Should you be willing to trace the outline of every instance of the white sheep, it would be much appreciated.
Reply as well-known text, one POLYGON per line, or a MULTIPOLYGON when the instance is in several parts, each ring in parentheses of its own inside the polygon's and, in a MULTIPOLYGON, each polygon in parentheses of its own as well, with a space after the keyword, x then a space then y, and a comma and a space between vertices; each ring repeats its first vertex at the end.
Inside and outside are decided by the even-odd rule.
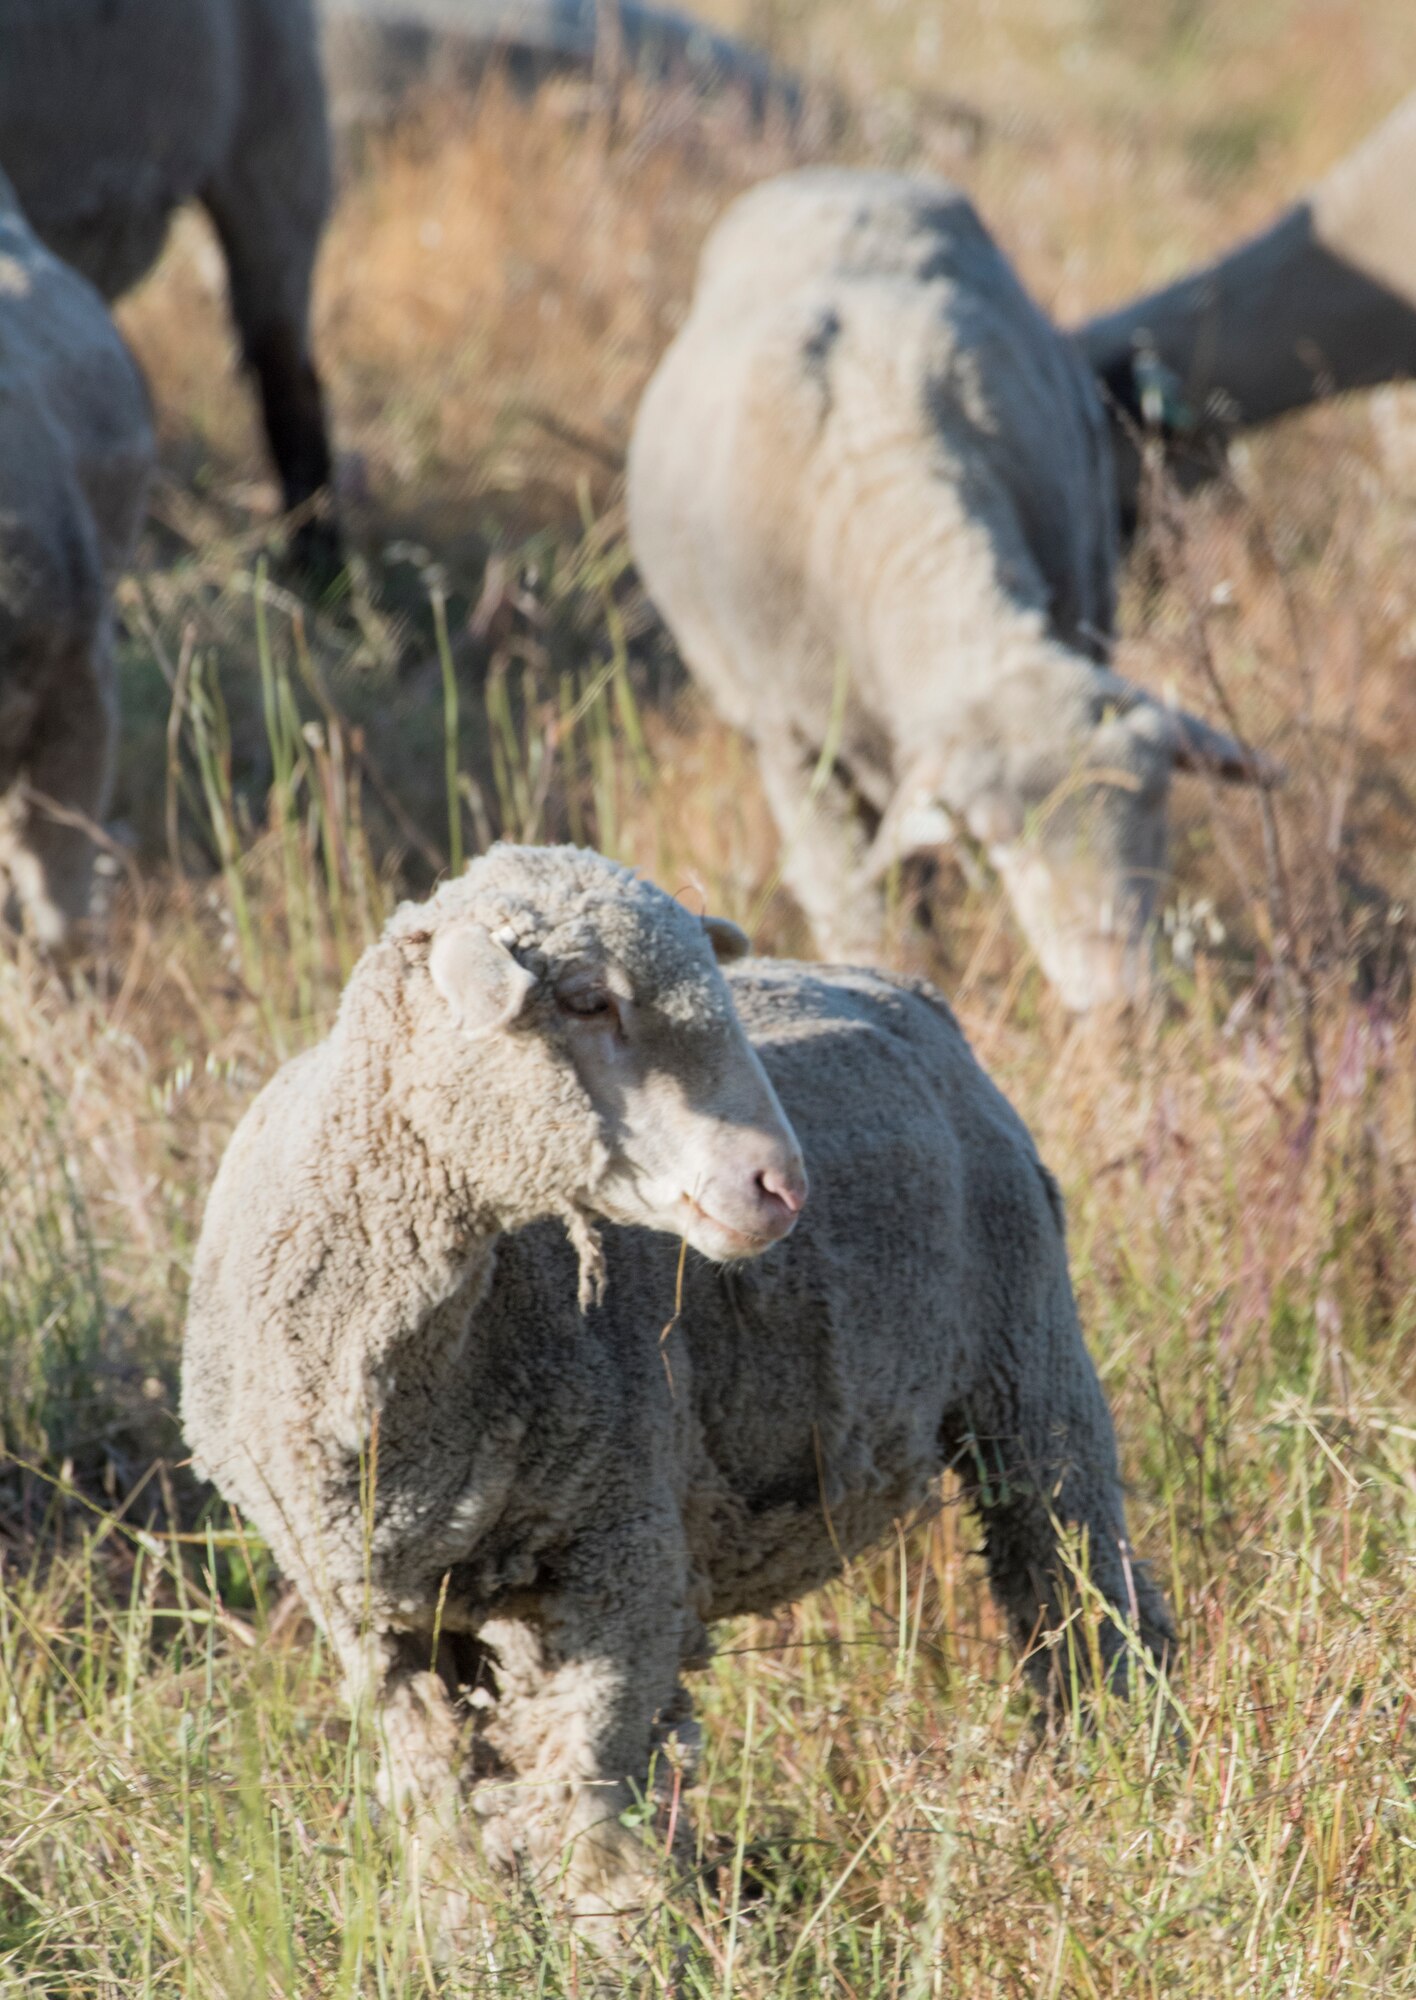
POLYGON ((88 908, 92 855, 86 823, 100 819, 108 801, 116 723, 110 590, 129 557, 140 521, 155 448, 145 383, 94 289, 39 244, 0 173, 0 905, 21 918, 44 947, 60 947, 88 908))
POLYGON ((157 260, 174 209, 200 199, 220 235, 243 354, 259 385, 266 429, 288 509, 307 512, 293 543, 298 559, 322 575, 338 564, 338 540, 332 518, 317 511, 330 481, 330 457, 320 383, 310 354, 309 320, 312 271, 331 200, 330 150, 314 0, 24 0, 0 0, 0 159, 39 238, 112 300, 135 285, 157 260))
POLYGON ((641 573, 688 666, 726 719, 752 736, 784 847, 784 873, 823 950, 872 957, 880 946, 883 879, 909 853, 964 839, 987 850, 1047 976, 1075 1009, 1134 990, 1145 964, 1144 935, 1164 872, 1171 773, 1202 766, 1231 779, 1258 775, 1256 760, 1232 739, 1157 703, 1104 667, 1114 615, 1115 507, 1106 424, 1091 375, 1027 296, 967 200, 944 182, 821 168, 770 179, 737 201, 708 238, 689 315, 644 394, 628 459, 630 535, 641 573))
POLYGON ((790 1602, 885 1536, 952 1464, 980 1510, 993 1585, 1040 1686, 1066 1651, 1033 1650, 1069 1596, 1062 1532, 1084 1535, 1092 1577, 1115 1614, 1100 1643, 1119 1678, 1129 1630, 1158 1654, 1172 1639, 1163 1600, 1128 1550, 1111 1424, 1072 1304, 1059 1195, 1019 1120, 977 1067, 948 1009, 931 991, 872 974, 752 961, 718 969, 746 947, 736 927, 697 916, 599 855, 498 846, 423 905, 405 905, 353 972, 331 1035, 279 1071, 238 1126, 212 1190, 195 1261, 184 1361, 183 1418, 198 1464, 261 1529, 335 1644, 354 1696, 376 1697, 386 1750, 382 1786, 440 1854, 430 1876, 456 1903, 459 1736, 466 1728, 486 1850, 564 1888, 582 1918, 642 1909, 653 1888, 648 1852, 620 1816, 651 1784, 655 1749, 690 1726, 682 1670, 704 1656, 709 1621, 790 1602))

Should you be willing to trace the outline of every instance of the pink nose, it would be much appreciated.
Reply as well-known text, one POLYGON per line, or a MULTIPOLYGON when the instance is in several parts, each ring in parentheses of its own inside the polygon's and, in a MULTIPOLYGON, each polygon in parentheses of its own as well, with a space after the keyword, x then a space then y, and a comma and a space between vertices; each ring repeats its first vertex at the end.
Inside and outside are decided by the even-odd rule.
POLYGON ((784 1212, 786 1217, 793 1218, 801 1211, 807 1196, 807 1184, 804 1169, 798 1167, 789 1170, 771 1169, 758 1172, 756 1182, 769 1212, 784 1212))

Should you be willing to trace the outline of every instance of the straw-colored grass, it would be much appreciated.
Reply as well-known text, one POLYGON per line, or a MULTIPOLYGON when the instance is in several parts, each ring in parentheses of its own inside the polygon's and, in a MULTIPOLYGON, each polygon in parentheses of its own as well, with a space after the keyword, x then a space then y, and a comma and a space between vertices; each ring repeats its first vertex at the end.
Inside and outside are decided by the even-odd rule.
MULTIPOLYGON (((634 399, 682 304, 703 230, 738 185, 825 145, 663 99, 603 106, 561 86, 530 106, 497 89, 365 150, 329 237, 319 308, 359 574, 341 605, 304 606, 256 566, 271 500, 197 227, 123 315, 158 389, 166 468, 138 579, 124 589, 124 740, 107 943, 64 984, 20 947, 0 958, 0 1992, 76 1996, 557 1995, 605 1990, 605 1976, 555 1918, 488 1880, 483 1949, 458 1969, 436 1965, 369 1799, 371 1743, 343 1717, 329 1657, 257 1547, 190 1478, 173 1418, 183 1297, 204 1195, 226 1138, 264 1076, 327 1023, 344 974, 393 901, 496 833, 591 840, 754 925, 764 949, 802 948, 749 754, 686 690, 625 559, 617 480, 634 399)), ((1400 397, 1321 412, 1239 454, 1240 493, 1201 495, 1140 556, 1126 589, 1123 665, 1211 710, 1219 691, 1290 767, 1269 855, 1254 800, 1183 787, 1162 1001, 1143 1021, 1069 1026, 1024 956, 1000 899, 941 870, 932 929, 904 949, 951 990, 981 1055, 1029 1120, 1067 1192, 1077 1289, 1122 1437, 1135 1535, 1172 1595, 1183 1639, 1175 1725, 1156 1699, 1104 1707, 1091 1734, 1026 1755, 1029 1704, 984 1588, 971 1521, 953 1504, 801 1607, 728 1628, 698 1690, 708 1729, 696 1800, 704 1872, 646 1927, 641 1961, 608 1987, 688 1995, 1263 2000, 1416 1994, 1416 1035, 1409 1008, 1416 726, 1416 501, 1400 397)), ((857 108, 829 144, 849 156, 945 164, 970 184, 1041 298, 1072 316, 1223 242, 1386 108, 1416 52, 1406 6, 1045 5, 955 8, 813 0, 734 11, 715 9, 827 67, 857 108), (985 112, 974 146, 944 92, 985 112)))

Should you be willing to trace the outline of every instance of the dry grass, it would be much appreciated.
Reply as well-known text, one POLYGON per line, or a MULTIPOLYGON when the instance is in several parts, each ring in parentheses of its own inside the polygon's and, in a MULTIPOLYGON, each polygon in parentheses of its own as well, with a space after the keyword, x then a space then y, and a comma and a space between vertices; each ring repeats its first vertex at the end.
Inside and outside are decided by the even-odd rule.
MULTIPOLYGON (((562 90, 529 107, 496 91, 370 153, 349 188, 327 251, 320 318, 363 572, 348 604, 312 611, 258 585, 249 568, 270 500, 195 226, 124 316, 159 388, 168 474, 126 618, 122 812, 137 852, 117 862, 111 944, 65 992, 21 951, 0 961, 0 1559, 0 1991, 79 1996, 590 1992, 596 1975, 564 1933, 491 1884, 486 1952, 454 1974, 431 1967, 367 1799, 368 1747, 341 1721, 328 1660, 254 1549, 189 1482, 171 1416, 187 1265, 215 1160, 260 1079, 326 1022, 344 971, 395 895, 492 831, 589 838, 753 921, 766 948, 801 944, 747 753, 685 691, 623 559, 616 479, 635 395, 675 319, 704 228, 738 185, 821 145, 665 100, 596 108, 562 90), (449 722, 460 776, 449 799, 443 760, 449 722)), ((1067 1187, 1078 1291, 1121 1430, 1136 1532, 1173 1594, 1185 1645, 1178 1734, 1150 1702, 1104 1712, 1093 1735, 1020 1762, 1028 1709, 956 1507, 781 1618, 733 1627, 701 1689, 709 1742, 697 1800, 708 1874, 648 1931, 643 1990, 742 1996, 1296 1996, 1416 1994, 1416 1038, 1408 1003, 1416 737, 1416 498, 1391 401, 1323 412, 1243 454, 1240 492, 1201 497, 1135 566, 1125 605, 1126 666, 1212 709, 1211 667, 1243 720, 1294 772, 1276 808, 1286 876, 1276 892, 1253 802, 1192 791, 1183 802, 1168 1000, 1144 1023, 1069 1027, 1025 961, 997 899, 941 881, 941 921, 910 949, 957 993, 968 1030, 1067 1187)), ((1410 67, 1416 22, 1404 5, 1125 8, 1022 0, 987 9, 783 0, 750 22, 847 77, 861 107, 837 151, 946 165, 970 183, 1041 297, 1076 314, 1225 239, 1386 107, 1410 67), (982 147, 926 92, 948 89, 982 106, 982 147)))

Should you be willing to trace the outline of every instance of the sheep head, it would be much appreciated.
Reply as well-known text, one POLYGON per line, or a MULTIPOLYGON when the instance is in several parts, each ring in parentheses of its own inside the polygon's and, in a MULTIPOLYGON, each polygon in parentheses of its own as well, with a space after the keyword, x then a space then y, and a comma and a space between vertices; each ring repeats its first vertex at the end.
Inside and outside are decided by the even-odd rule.
POLYGON ((1167 873, 1169 790, 1176 772, 1199 772, 1230 782, 1275 783, 1283 773, 1271 760, 1194 716, 1167 707, 1115 674, 1081 665, 1000 694, 946 745, 921 755, 891 802, 868 865, 877 876, 896 858, 965 836, 987 852, 1045 975, 1073 1012, 1141 997, 1151 970, 1150 926, 1167 873))
POLYGON ((555 1213, 566 1217, 581 1248, 583 1272, 596 1256, 589 1217, 669 1232, 719 1261, 756 1255, 790 1232, 807 1190, 800 1150, 768 1078, 737 1019, 720 961, 744 954, 747 938, 725 919, 700 917, 629 871, 583 849, 497 846, 421 906, 405 906, 390 924, 389 941, 401 952, 421 1034, 426 1091, 418 1116, 420 1129, 442 1116, 470 1155, 465 1167, 506 1227, 555 1213))

